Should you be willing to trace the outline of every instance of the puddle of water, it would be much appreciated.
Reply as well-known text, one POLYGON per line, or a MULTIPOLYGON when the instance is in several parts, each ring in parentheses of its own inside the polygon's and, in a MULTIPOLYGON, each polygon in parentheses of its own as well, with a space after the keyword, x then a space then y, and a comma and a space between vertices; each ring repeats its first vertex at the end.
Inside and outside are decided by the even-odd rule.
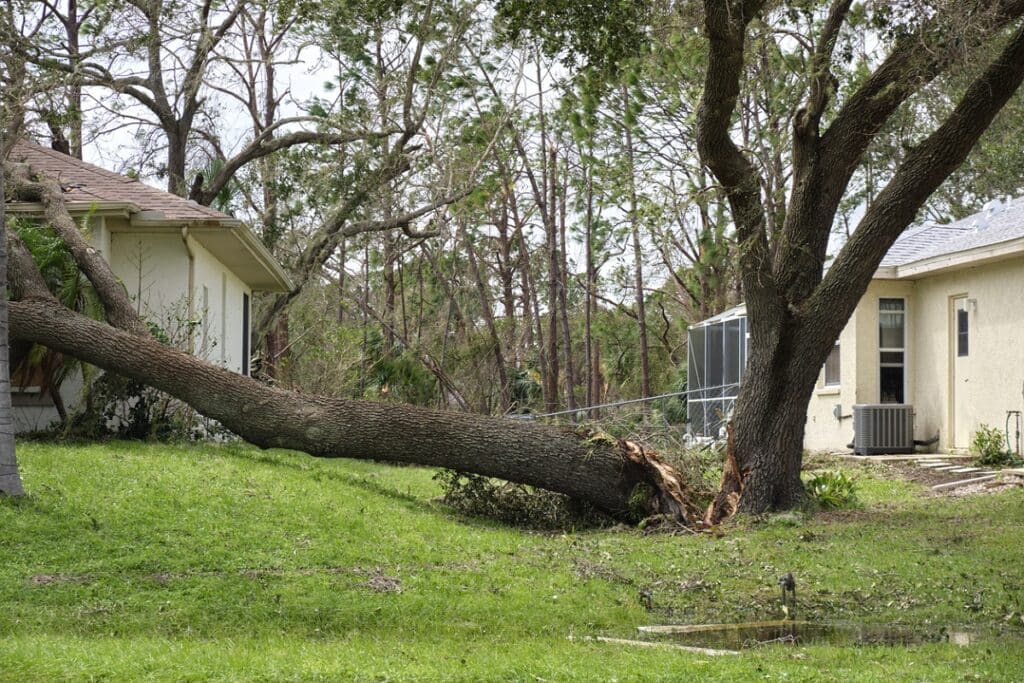
POLYGON ((661 641, 692 647, 733 650, 776 645, 824 645, 847 646, 870 645, 907 646, 916 644, 946 642, 961 646, 967 646, 978 641, 979 633, 963 630, 939 628, 920 628, 834 623, 819 623, 800 621, 769 621, 748 623, 675 626, 640 626, 640 631, 661 641))

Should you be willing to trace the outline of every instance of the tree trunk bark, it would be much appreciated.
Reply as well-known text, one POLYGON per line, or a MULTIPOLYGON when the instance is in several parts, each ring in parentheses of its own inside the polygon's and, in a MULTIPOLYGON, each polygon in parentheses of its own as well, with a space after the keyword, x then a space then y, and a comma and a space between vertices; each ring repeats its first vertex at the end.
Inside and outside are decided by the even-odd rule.
POLYGON ((81 77, 79 73, 79 65, 81 61, 79 54, 81 21, 79 17, 77 6, 77 0, 69 0, 65 26, 67 37, 67 46, 72 74, 70 81, 68 101, 71 116, 69 138, 71 156, 79 159, 83 159, 83 106, 81 77))
MULTIPOLYGON (((593 204, 594 206, 592 169, 587 165, 584 170, 586 177, 586 197, 585 230, 584 238, 586 282, 584 305, 584 351, 586 371, 586 406, 592 406, 598 403, 595 387, 595 355, 593 331, 593 315, 597 309, 596 294, 596 271, 594 261, 594 252, 593 237, 594 227, 593 204)), ((593 420, 598 418, 597 409, 591 409, 588 416, 593 420)), ((593 156, 592 143, 589 148, 590 156, 593 156)))
POLYGON ((314 456, 388 460, 447 468, 510 480, 553 490, 590 503, 618 519, 633 520, 661 513, 686 524, 698 524, 702 515, 690 501, 678 472, 635 444, 606 437, 493 417, 435 411, 413 406, 302 395, 264 385, 212 365, 146 337, 134 336, 73 312, 46 298, 28 298, 10 303, 11 329, 16 338, 39 343, 110 371, 134 378, 180 399, 257 446, 299 449, 314 456))
POLYGON ((176 124, 173 129, 165 129, 168 144, 167 159, 167 191, 181 197, 188 197, 188 188, 185 180, 186 166, 187 131, 182 131, 181 126, 176 124))
POLYGON ((751 351, 729 429, 727 461, 721 489, 709 512, 708 521, 713 524, 737 512, 761 513, 767 510, 792 508, 803 500, 804 490, 800 475, 807 410, 820 368, 833 342, 823 334, 815 334, 781 312, 781 307, 772 319, 752 328, 751 351))

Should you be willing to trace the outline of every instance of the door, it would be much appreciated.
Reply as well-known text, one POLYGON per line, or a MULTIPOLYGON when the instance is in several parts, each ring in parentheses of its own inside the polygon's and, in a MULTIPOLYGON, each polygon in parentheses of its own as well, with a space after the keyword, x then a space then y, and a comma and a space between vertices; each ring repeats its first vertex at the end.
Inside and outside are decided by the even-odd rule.
POLYGON ((966 409, 969 390, 968 362, 970 351, 970 313, 967 295, 959 295, 950 298, 949 325, 949 420, 950 437, 949 446, 956 448, 968 448, 970 441, 970 420, 966 409))

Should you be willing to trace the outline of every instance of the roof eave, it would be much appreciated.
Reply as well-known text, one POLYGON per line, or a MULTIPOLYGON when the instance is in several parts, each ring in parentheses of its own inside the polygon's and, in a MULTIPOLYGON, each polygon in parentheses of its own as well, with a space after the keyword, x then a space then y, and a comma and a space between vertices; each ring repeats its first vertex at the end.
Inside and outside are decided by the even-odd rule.
POLYGON ((971 267, 1024 255, 1024 237, 1014 239, 994 244, 985 245, 962 251, 940 255, 901 265, 896 267, 896 279, 916 279, 949 271, 964 268, 971 267))
POLYGON ((255 259, 261 263, 271 276, 277 287, 263 289, 263 291, 274 292, 287 292, 293 289, 294 285, 288 275, 277 260, 247 226, 239 222, 231 228, 232 231, 252 254, 255 259))

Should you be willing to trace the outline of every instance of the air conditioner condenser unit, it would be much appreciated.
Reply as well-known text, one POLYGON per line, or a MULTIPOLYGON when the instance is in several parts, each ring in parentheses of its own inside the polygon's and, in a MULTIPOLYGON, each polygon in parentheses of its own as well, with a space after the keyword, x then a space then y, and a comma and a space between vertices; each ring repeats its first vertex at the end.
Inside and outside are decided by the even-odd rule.
POLYGON ((853 406, 854 433, 854 453, 858 455, 889 454, 908 454, 914 452, 914 419, 913 406, 906 404, 861 404, 853 406))

